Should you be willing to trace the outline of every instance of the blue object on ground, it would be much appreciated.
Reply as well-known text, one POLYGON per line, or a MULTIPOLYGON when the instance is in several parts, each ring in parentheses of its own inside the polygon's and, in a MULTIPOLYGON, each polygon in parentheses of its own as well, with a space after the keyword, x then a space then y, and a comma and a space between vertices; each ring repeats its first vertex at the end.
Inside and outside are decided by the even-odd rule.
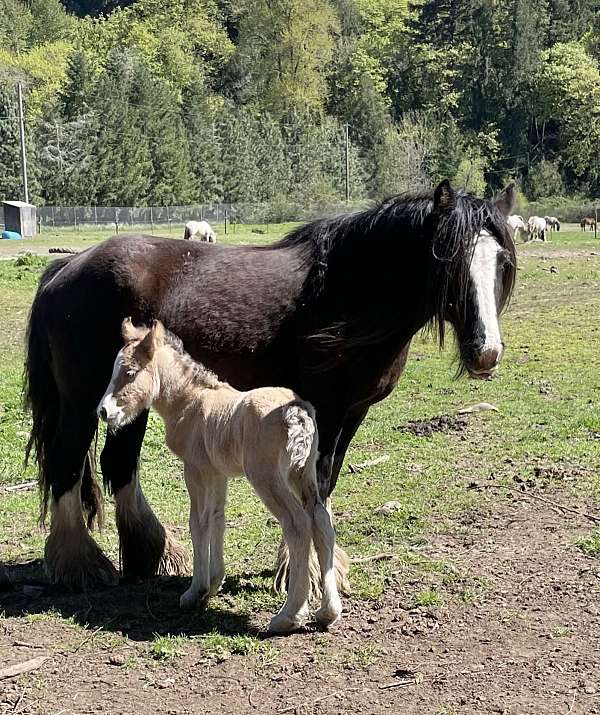
POLYGON ((21 234, 17 232, 4 230, 1 235, 2 240, 3 239, 14 240, 22 240, 22 238, 21 234))

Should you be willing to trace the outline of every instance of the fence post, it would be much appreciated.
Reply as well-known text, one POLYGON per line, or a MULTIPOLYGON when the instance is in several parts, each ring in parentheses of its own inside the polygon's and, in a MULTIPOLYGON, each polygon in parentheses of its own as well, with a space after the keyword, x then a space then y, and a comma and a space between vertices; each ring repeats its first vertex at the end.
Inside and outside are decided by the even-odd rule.
POLYGON ((203 205, 200 205, 200 220, 203 220, 203 205))
POLYGON ((153 208, 154 207, 150 206, 150 217, 151 233, 154 234, 154 229, 153 212, 153 208))
POLYGON ((55 210, 53 205, 51 208, 51 217, 53 229, 55 228, 55 210))
POLYGON ((216 218, 215 223, 218 223, 219 221, 219 204, 216 204, 216 218))
POLYGON ((97 220, 97 207, 98 206, 94 205, 94 223, 97 228, 98 221, 97 220))
POLYGON ((114 213, 114 217, 115 229, 117 235, 119 232, 118 210, 115 206, 114 213))
POLYGON ((228 213, 227 209, 225 209, 224 224, 224 231, 225 235, 227 235, 228 229, 228 213))
POLYGON ((595 216, 594 231, 595 239, 597 239, 597 235, 598 215, 598 210, 596 206, 594 212, 595 216))
POLYGON ((170 207, 166 206, 167 218, 167 220, 169 228, 169 232, 172 232, 171 221, 170 215, 169 208, 170 207))

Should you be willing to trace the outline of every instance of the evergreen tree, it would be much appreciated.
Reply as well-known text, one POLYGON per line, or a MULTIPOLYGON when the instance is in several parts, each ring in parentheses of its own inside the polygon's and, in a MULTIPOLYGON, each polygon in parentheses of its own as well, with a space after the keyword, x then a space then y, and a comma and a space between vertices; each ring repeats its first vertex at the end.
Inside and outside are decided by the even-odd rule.
POLYGON ((96 139, 92 148, 94 159, 87 173, 89 184, 94 188, 90 190, 89 199, 97 204, 120 205, 127 206, 145 204, 150 191, 151 160, 147 140, 139 126, 138 118, 128 104, 127 89, 119 79, 107 74, 99 82, 93 100, 93 109, 96 120, 96 139))
POLYGON ((0 200, 12 200, 24 198, 21 173, 18 119, 18 113, 14 86, 0 85, 0 200))
POLYGON ((66 121, 70 121, 82 116, 88 114, 90 95, 92 88, 93 77, 88 58, 84 52, 78 50, 73 53, 69 59, 66 82, 59 94, 59 103, 62 115, 66 121))
POLYGON ((193 174, 197 188, 197 201, 202 202, 218 202, 222 200, 223 188, 221 184, 220 165, 221 148, 216 127, 217 113, 211 106, 207 98, 207 92, 204 84, 198 81, 193 84, 186 92, 182 103, 183 120, 187 131, 187 142, 189 147, 191 170, 193 174))
POLYGON ((143 136, 149 151, 151 164, 149 202, 158 205, 172 205, 189 203, 197 197, 196 181, 191 169, 190 154, 187 142, 187 136, 176 100, 162 81, 152 77, 149 71, 141 62, 137 62, 133 71, 129 93, 130 108, 137 129, 143 136))

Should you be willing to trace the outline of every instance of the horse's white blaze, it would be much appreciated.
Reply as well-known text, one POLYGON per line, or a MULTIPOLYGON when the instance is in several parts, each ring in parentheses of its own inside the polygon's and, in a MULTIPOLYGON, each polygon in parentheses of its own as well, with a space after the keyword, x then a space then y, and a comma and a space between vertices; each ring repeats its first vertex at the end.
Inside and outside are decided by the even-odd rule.
POLYGON ((484 230, 478 236, 474 249, 470 270, 471 278, 473 282, 480 319, 484 329, 484 343, 481 351, 492 350, 497 350, 499 357, 502 351, 502 344, 496 300, 496 284, 498 257, 501 248, 493 236, 484 230))
POLYGON ((110 383, 104 395, 100 401, 97 410, 99 416, 103 407, 106 412, 106 418, 107 422, 111 423, 118 427, 125 417, 123 409, 118 405, 114 394, 115 384, 123 365, 122 360, 122 351, 119 351, 114 364, 110 383))

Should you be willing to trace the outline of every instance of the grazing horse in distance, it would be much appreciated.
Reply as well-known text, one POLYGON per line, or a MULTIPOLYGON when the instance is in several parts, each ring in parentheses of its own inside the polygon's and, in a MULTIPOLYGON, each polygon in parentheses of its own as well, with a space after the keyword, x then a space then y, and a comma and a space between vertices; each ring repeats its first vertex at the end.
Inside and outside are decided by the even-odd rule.
POLYGON ((556 217, 551 216, 547 216, 543 218, 546 222, 547 226, 550 231, 557 230, 555 231, 560 231, 561 225, 559 221, 556 217))
POLYGON ((595 217, 583 217, 580 223, 581 230, 585 232, 589 225, 590 231, 594 230, 596 226, 596 221, 595 217))
POLYGON ((204 221, 196 222, 198 221, 190 221, 185 224, 183 240, 190 240, 197 237, 200 241, 202 241, 209 243, 216 243, 216 234, 208 222, 204 221))
POLYGON ((536 216, 533 216, 528 219, 527 226, 527 230, 530 240, 539 240, 545 242, 546 238, 547 224, 544 218, 536 216))
POLYGON ((507 223, 512 233, 513 239, 515 242, 518 236, 518 232, 521 231, 526 234, 527 228, 524 221, 523 217, 519 215, 512 215, 507 218, 507 223))
MULTIPOLYGON (((42 518, 49 508, 52 516, 44 560, 51 581, 82 589, 96 582, 114 583, 119 575, 87 530, 101 505, 90 450, 97 428, 96 407, 110 380, 115 355, 121 347, 121 322, 128 315, 139 325, 157 319, 181 339, 187 352, 239 391, 270 385, 287 386, 315 407, 319 439, 317 474, 321 499, 324 503, 335 487, 348 446, 371 406, 391 393, 405 367, 412 338, 430 324, 443 342, 447 322, 455 331, 461 367, 474 378, 486 379, 495 372, 504 351, 498 319, 512 292, 516 273, 516 250, 506 222, 515 202, 512 184, 492 202, 452 188, 446 180, 432 192, 401 194, 367 210, 304 224, 274 244, 263 246, 215 246, 142 235, 116 236, 77 255, 57 259, 43 272, 28 321, 25 399, 34 419, 28 449, 36 455, 42 498, 42 518)), ((123 575, 133 579, 184 571, 185 552, 156 518, 142 491, 138 471, 138 459, 147 422, 147 411, 114 434, 109 431, 99 460, 106 486, 114 494, 123 575)))
POLYGON ((316 613, 316 622, 325 627, 337 622, 342 610, 334 569, 335 535, 330 516, 319 495, 316 470, 318 442, 314 408, 288 388, 264 387, 240 393, 185 353, 181 341, 156 320, 150 328, 133 326, 129 317, 121 325, 125 345, 117 355, 111 381, 98 407, 98 415, 106 421, 109 429, 117 430, 134 420, 150 406, 154 406, 165 423, 167 445, 184 463, 184 476, 190 499, 190 526, 194 552, 193 582, 180 599, 180 607, 189 608, 202 604, 219 591, 225 576, 223 553, 227 483, 229 478, 245 474, 259 497, 280 523, 290 555, 289 595, 283 607, 271 620, 269 630, 278 633, 288 633, 300 627, 307 618, 310 585, 309 560, 313 540, 318 559, 323 586, 321 606, 316 613))

